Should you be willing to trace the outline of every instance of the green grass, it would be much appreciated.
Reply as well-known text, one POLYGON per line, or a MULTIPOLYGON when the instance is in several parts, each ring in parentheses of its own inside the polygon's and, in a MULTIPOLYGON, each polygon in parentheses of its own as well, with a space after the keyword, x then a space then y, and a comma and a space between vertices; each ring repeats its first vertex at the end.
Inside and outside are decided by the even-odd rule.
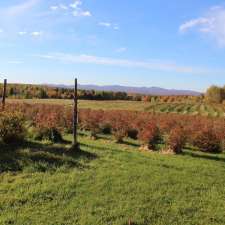
MULTIPOLYGON (((216 104, 196 103, 188 103, 190 102, 184 103, 155 103, 145 102, 123 101, 99 101, 83 100, 79 100, 79 108, 88 108, 96 110, 102 109, 105 110, 122 110, 143 111, 159 113, 177 113, 182 114, 197 115, 215 117, 225 117, 225 106, 216 104)), ((23 102, 31 104, 41 103, 44 104, 70 105, 74 103, 70 100, 49 99, 47 100, 40 99, 24 100, 15 100, 9 99, 8 102, 23 102)))
MULTIPOLYGON (((11 147, 1 146, 0 161, 0 224, 37 225, 67 225, 71 224, 84 225, 126 225, 130 219, 132 224, 145 225, 151 224, 164 225, 181 225, 225 224, 225 187, 225 154, 215 155, 186 150, 183 155, 164 155, 157 153, 138 152, 137 142, 128 140, 126 144, 115 144, 110 137, 105 136, 101 139, 94 141, 85 136, 80 136, 81 151, 76 153, 68 152, 69 143, 55 145, 39 142, 29 142, 20 147, 11 147)), ((71 141, 71 136, 66 136, 67 141, 71 141)))

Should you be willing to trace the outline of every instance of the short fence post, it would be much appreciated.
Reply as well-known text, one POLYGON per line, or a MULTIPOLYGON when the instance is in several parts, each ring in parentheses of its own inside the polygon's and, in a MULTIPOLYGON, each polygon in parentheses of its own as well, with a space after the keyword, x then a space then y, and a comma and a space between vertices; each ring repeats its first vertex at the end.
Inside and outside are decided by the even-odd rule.
POLYGON ((3 93, 2 102, 2 110, 4 111, 5 108, 6 96, 7 83, 7 79, 4 79, 3 93))

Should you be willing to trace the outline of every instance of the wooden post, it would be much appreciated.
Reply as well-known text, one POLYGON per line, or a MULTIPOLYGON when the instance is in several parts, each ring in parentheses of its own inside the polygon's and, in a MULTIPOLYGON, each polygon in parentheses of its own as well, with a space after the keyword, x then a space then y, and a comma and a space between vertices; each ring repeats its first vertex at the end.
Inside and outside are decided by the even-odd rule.
POLYGON ((77 132, 78 118, 78 100, 77 85, 77 79, 75 79, 74 94, 74 102, 73 117, 73 146, 74 148, 78 148, 77 132))
POLYGON ((5 108, 6 96, 7 83, 7 79, 4 79, 4 84, 3 91, 2 104, 2 110, 4 111, 5 108))

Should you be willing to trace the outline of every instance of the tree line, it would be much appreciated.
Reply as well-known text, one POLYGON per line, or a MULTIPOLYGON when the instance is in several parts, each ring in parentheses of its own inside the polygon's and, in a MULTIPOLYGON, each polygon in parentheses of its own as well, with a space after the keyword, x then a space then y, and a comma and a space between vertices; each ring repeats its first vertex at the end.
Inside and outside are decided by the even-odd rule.
MULTIPOLYGON (((79 99, 86 100, 119 100, 142 101, 156 103, 158 102, 162 103, 185 102, 201 102, 206 101, 212 103, 221 103, 225 101, 225 87, 211 86, 207 91, 205 95, 195 96, 182 95, 180 96, 156 96, 139 94, 122 92, 103 91, 89 90, 78 90, 78 95, 79 99)), ((72 99, 74 93, 73 89, 67 88, 53 87, 42 85, 15 84, 8 84, 7 93, 7 98, 24 99, 72 99)), ((2 89, 4 85, 0 84, 0 96, 2 96, 2 89)))
POLYGON ((208 89, 206 93, 205 97, 208 102, 215 103, 225 103, 225 85, 222 87, 216 86, 214 85, 209 88, 208 89))
MULTIPOLYGON (((71 88, 67 88, 53 87, 42 85, 38 85, 18 84, 8 84, 7 91, 7 98, 26 99, 72 99, 74 94, 74 90, 71 88)), ((132 100, 132 96, 130 96, 125 92, 109 92, 105 91, 85 90, 78 90, 78 93, 79 99, 92 100, 132 100)), ((2 95, 2 84, 0 84, 0 95, 2 95)))

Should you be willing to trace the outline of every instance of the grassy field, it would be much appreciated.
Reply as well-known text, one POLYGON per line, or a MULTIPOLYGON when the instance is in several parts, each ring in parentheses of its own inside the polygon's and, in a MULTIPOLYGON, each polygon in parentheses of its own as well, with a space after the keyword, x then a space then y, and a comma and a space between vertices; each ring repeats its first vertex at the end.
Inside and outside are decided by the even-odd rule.
MULTIPOLYGON (((123 110, 144 111, 160 113, 173 113, 186 114, 206 116, 219 117, 225 117, 225 105, 214 105, 202 103, 195 103, 197 104, 191 103, 154 103, 154 104, 147 102, 122 101, 96 101, 80 100, 79 103, 79 107, 82 108, 100 109, 107 110, 123 110)), ((8 100, 8 102, 23 102, 33 104, 37 103, 50 104, 68 105, 72 105, 73 102, 70 100, 55 100, 50 99, 46 100, 35 99, 29 100, 8 100)))
POLYGON ((138 152, 137 142, 128 140, 126 144, 116 144, 112 141, 110 136, 106 136, 99 140, 94 141, 85 136, 80 136, 81 151, 77 153, 68 152, 71 136, 67 136, 64 144, 53 145, 49 143, 37 142, 28 142, 20 147, 10 148, 6 146, 1 146, 0 163, 0 224, 37 225, 107 225, 126 225, 130 219, 132 224, 141 225, 155 224, 160 225, 202 225, 225 224, 225 186, 225 154, 215 155, 185 150, 184 155, 164 155, 157 153, 138 152))

